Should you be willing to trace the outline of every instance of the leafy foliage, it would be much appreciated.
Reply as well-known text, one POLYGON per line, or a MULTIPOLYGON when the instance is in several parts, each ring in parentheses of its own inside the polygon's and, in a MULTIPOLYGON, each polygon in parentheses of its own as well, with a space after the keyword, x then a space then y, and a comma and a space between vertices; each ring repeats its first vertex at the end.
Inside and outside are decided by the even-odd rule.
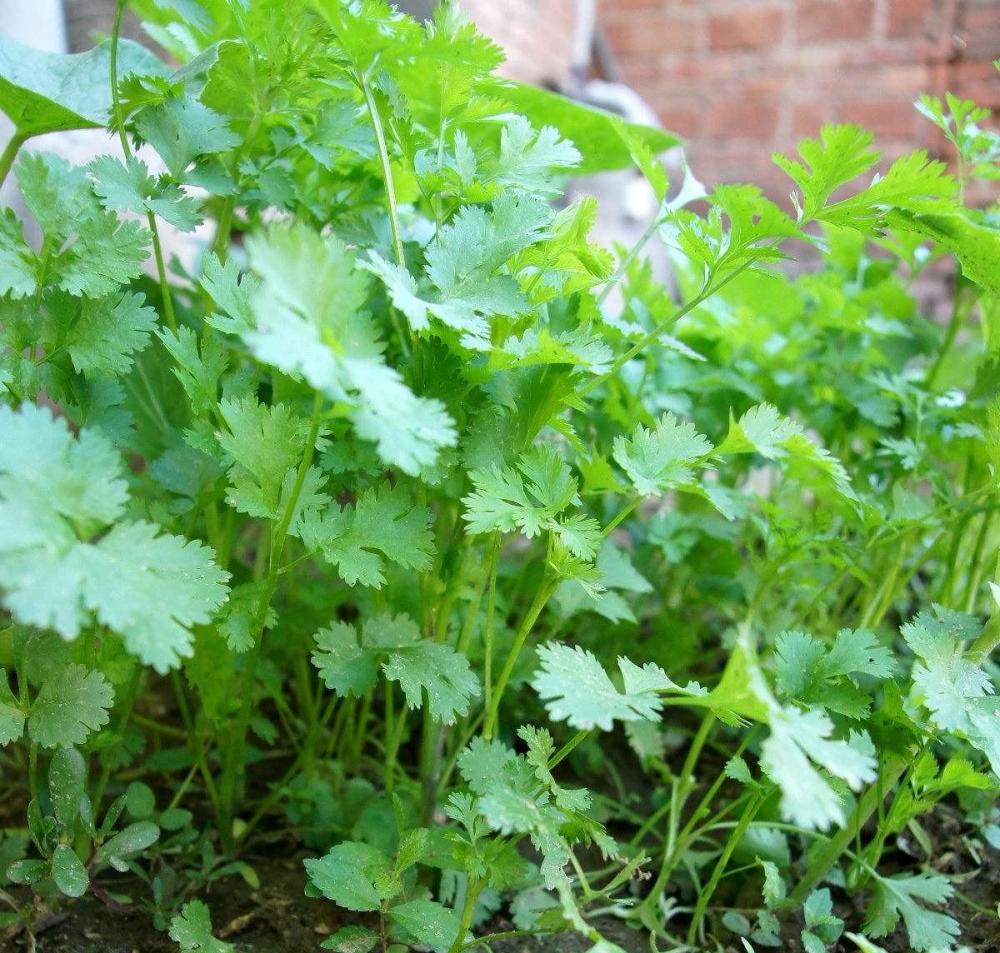
POLYGON ((1000 238, 996 209, 968 208, 964 195, 999 179, 1000 144, 987 111, 951 95, 917 104, 955 149, 954 173, 921 151, 883 162, 869 132, 831 124, 774 163, 791 179, 789 203, 747 183, 704 187, 689 168, 673 187, 659 156, 676 138, 495 75, 503 53, 448 2, 420 24, 382 0, 133 2, 174 68, 117 36, 80 56, 42 54, 0 37, 0 105, 16 129, 0 171, 15 178, 28 222, 5 209, 0 221, 0 770, 25 823, 0 835, 0 881, 32 890, 1 893, 0 929, 27 928, 67 897, 140 904, 183 951, 226 953, 203 898, 225 876, 260 884, 251 862, 261 838, 307 853, 308 891, 352 913, 323 949, 460 952, 512 920, 515 934, 576 930, 596 953, 619 950, 601 931, 601 911, 614 911, 655 948, 776 947, 792 917, 808 953, 851 939, 865 950, 902 924, 913 950, 951 950, 961 940, 928 814, 947 801, 975 870, 998 840, 995 807, 1000 757, 994 649, 1000 641, 996 470, 1000 465, 1000 238), (570 175, 637 166, 658 208, 635 247, 606 249, 593 242, 596 200, 561 201, 570 175), (79 166, 21 144, 42 132, 91 127, 118 134, 123 152, 79 166), (950 317, 918 290, 949 273, 950 317), (643 254, 647 242, 661 242, 669 259, 669 288, 643 254), (166 261, 175 231, 198 253, 166 261))

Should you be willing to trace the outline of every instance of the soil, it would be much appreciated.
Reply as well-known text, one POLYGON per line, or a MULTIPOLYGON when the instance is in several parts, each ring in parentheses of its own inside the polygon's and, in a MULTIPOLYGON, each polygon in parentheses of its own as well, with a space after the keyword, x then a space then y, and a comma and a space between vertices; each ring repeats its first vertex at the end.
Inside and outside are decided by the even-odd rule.
MULTIPOLYGON (((305 896, 304 854, 291 847, 276 847, 245 858, 259 874, 260 889, 254 889, 237 876, 217 882, 203 899, 210 905, 216 936, 234 945, 238 953, 305 953, 318 950, 323 937, 353 920, 333 904, 305 896)), ((963 842, 963 827, 960 814, 941 806, 922 821, 936 847, 933 868, 955 879, 955 888, 969 903, 954 897, 947 911, 962 924, 961 942, 973 953, 1000 953, 1000 921, 972 907, 995 911, 1000 900, 1000 852, 988 851, 978 869, 963 842)), ((90 894, 50 914, 39 913, 36 953, 177 953, 177 945, 153 928, 149 914, 140 908, 112 909, 90 894)), ((585 953, 593 944, 572 933, 554 936, 509 939, 490 944, 494 953, 585 953)), ((613 918, 594 922, 602 934, 629 953, 645 953, 650 949, 648 936, 613 918)), ((836 891, 838 914, 857 926, 864 914, 864 896, 851 901, 836 891)), ((902 927, 880 942, 888 953, 910 953, 902 927)), ((914 859, 899 851, 885 855, 882 869, 913 869, 914 859)), ((20 953, 29 949, 24 936, 6 939, 0 934, 1 953, 20 953)), ((802 953, 798 938, 799 927, 790 922, 784 949, 790 953, 802 953)), ((725 953, 746 953, 736 937, 719 929, 725 953)), ((106 886, 113 891, 141 895, 143 885, 125 880, 106 886)), ((500 916, 483 930, 498 933, 513 927, 500 916)), ((830 953, 857 953, 854 944, 844 940, 830 953)))

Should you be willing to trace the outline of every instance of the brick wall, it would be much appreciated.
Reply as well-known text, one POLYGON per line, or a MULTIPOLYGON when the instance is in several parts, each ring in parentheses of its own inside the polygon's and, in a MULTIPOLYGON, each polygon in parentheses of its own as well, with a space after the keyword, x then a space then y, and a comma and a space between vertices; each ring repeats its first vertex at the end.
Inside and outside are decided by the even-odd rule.
MULTIPOLYGON (((942 95, 945 89, 1000 111, 1000 77, 990 61, 1000 56, 1000 0, 599 0, 597 17, 626 81, 639 91, 657 112, 666 127, 685 137, 690 162, 705 181, 756 181, 775 197, 787 194, 788 180, 768 161, 772 150, 790 151, 803 136, 816 135, 824 122, 851 121, 872 129, 887 159, 920 146, 946 155, 940 136, 911 106, 921 91, 942 95)), ((575 0, 462 0, 473 20, 507 50, 506 74, 526 81, 562 84, 568 79, 575 0)))
POLYGON ((941 95, 945 89, 1000 110, 1000 79, 990 60, 1000 56, 1000 0, 602 0, 599 19, 625 77, 653 106, 666 126, 685 137, 693 168, 705 181, 755 181, 776 196, 787 193, 787 179, 768 161, 771 150, 789 151, 802 136, 816 134, 824 121, 853 121, 875 131, 884 156, 891 157, 918 146, 939 152, 943 143, 911 106, 920 91, 941 95))
POLYGON ((462 6, 481 30, 493 38, 504 48, 507 58, 502 73, 521 81, 561 87, 569 80, 572 38, 576 7, 576 0, 462 0, 462 6))

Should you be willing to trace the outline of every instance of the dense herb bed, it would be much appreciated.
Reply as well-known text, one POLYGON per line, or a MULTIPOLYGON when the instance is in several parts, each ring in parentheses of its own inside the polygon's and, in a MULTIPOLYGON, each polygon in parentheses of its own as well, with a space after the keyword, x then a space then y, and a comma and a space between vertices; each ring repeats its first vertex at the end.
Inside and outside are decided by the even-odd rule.
POLYGON ((502 54, 446 4, 425 28, 376 1, 141 3, 150 34, 183 66, 175 70, 118 37, 77 58, 43 55, 2 40, 0 105, 18 127, 0 170, 13 175, 41 240, 31 245, 11 209, 0 220, 0 594, 1 927, 7 942, 56 950, 77 924, 88 942, 219 953, 232 949, 432 950, 637 949, 946 950, 996 935, 996 877, 976 870, 1000 843, 996 596, 1000 238, 996 215, 963 206, 966 183, 1000 176, 1000 138, 980 128, 988 114, 954 98, 917 104, 955 147, 956 172, 918 152, 881 167, 869 133, 833 125, 776 162, 791 178, 793 215, 747 184, 704 189, 690 172, 671 189, 657 157, 674 139, 493 76, 502 54), (594 200, 555 208, 569 175, 635 164, 660 204, 636 248, 607 250, 588 242, 594 200), (80 167, 22 145, 43 131, 106 126, 124 150, 80 167), (925 317, 912 289, 926 275, 954 287, 947 324, 925 317), (206 222, 194 263, 168 262, 165 236, 206 222), (657 283, 642 251, 652 241, 670 249, 676 293, 657 283), (783 260, 811 247, 817 264, 791 279, 783 260))

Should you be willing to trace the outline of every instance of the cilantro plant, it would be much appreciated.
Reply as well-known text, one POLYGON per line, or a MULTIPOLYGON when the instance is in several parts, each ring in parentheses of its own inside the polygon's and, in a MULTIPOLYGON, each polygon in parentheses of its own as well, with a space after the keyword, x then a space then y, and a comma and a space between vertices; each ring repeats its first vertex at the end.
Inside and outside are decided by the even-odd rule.
POLYGON ((1000 639, 996 468, 1000 465, 1000 234, 996 212, 964 205, 968 184, 1000 178, 1000 146, 985 111, 954 97, 917 104, 955 149, 955 170, 919 151, 882 164, 868 132, 832 124, 776 162, 790 179, 784 208, 752 185, 669 182, 658 157, 676 139, 495 75, 503 54, 446 2, 422 25, 378 0, 134 2, 166 60, 119 38, 123 2, 111 37, 86 54, 55 57, 0 39, 0 106, 15 124, 0 172, 13 177, 27 214, 0 216, 0 752, 4 797, 25 819, 0 838, 0 928, 32 937, 38 913, 88 893, 111 906, 135 903, 183 950, 233 950, 214 934, 206 887, 232 875, 257 883, 254 859, 266 843, 304 854, 306 889, 342 911, 321 944, 332 951, 475 950, 502 938, 576 930, 596 953, 614 953, 608 917, 626 921, 638 944, 689 950, 798 944, 813 953, 850 941, 864 951, 899 929, 914 951, 953 949, 961 933, 930 815, 959 811, 969 851, 995 848, 1000 726, 993 652, 1000 639), (660 205, 636 246, 607 250, 590 241, 595 200, 560 201, 569 176, 631 166, 645 176, 660 205), (109 131, 108 151, 82 167, 31 146, 40 133, 96 126, 109 131), (950 288, 950 315, 932 314, 918 290, 934 280, 950 288), (671 291, 643 254, 663 242, 671 258, 671 291))

